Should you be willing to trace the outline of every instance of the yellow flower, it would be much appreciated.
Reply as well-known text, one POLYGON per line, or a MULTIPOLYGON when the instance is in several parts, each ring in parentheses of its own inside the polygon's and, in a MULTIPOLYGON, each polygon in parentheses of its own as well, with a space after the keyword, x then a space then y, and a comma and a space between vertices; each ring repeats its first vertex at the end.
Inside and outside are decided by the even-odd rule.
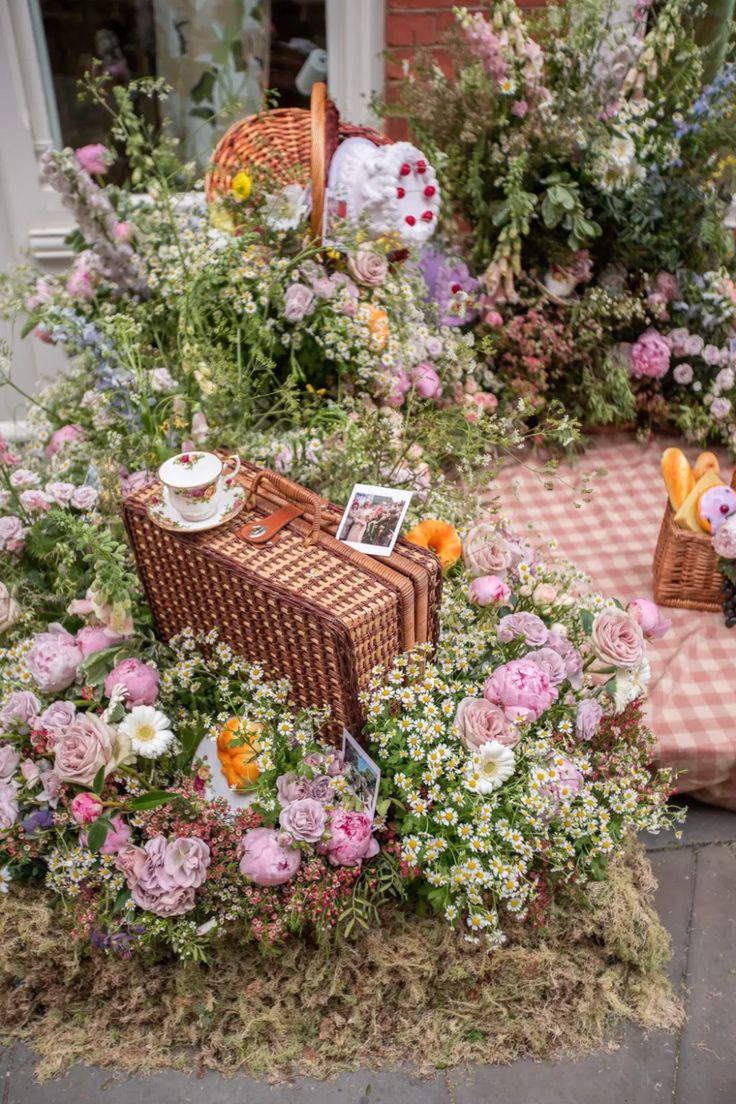
POLYGON ((252 180, 249 174, 244 171, 239 171, 232 180, 231 189, 236 198, 242 201, 246 200, 250 197, 252 189, 252 180))
POLYGON ((209 209, 209 218, 210 224, 216 229, 228 233, 234 233, 235 227, 233 220, 227 211, 219 205, 213 204, 209 209))

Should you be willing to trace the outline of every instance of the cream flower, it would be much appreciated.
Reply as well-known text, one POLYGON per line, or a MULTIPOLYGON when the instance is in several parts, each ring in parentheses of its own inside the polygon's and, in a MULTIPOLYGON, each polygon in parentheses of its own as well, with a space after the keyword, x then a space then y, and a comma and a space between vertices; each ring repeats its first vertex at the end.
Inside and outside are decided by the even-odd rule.
POLYGON ((173 731, 169 728, 170 719, 152 706, 140 705, 133 708, 119 726, 121 732, 128 737, 135 753, 145 758, 156 758, 165 753, 174 739, 173 731))
POLYGON ((498 788, 512 776, 515 770, 515 756, 511 748, 506 747, 497 741, 491 741, 480 746, 472 758, 468 774, 468 787, 477 792, 483 794, 489 794, 498 788))
POLYGON ((613 690, 613 696, 616 713, 620 713, 632 702, 638 698, 646 696, 651 674, 650 662, 645 658, 639 667, 633 670, 619 669, 616 674, 613 690))
POLYGON ((273 229, 282 231, 296 229, 309 210, 306 189, 298 183, 293 183, 286 186, 278 193, 266 196, 264 208, 266 223, 273 229))

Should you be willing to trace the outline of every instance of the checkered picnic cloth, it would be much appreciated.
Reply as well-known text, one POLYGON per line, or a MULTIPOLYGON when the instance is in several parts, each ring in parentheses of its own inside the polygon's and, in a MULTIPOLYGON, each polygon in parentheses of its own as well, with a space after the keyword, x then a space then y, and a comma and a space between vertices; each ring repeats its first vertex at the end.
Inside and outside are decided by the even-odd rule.
MULTIPOLYGON (((678 442, 661 436, 644 445, 630 435, 614 433, 598 435, 585 455, 560 466, 553 492, 546 491, 538 475, 514 463, 503 470, 491 489, 499 496, 500 507, 518 524, 531 525, 540 536, 557 538, 559 550, 592 577, 595 589, 625 603, 637 597, 652 598, 652 562, 666 500, 659 462, 663 449, 678 442), (595 471, 593 499, 576 509, 580 477, 584 471, 595 471)), ((657 741, 656 762, 681 772, 676 787, 709 803, 736 810, 736 629, 726 629, 722 614, 666 608, 663 613, 672 620, 672 630, 648 648, 652 668, 649 719, 657 741)), ((698 450, 685 445, 686 454, 693 462, 698 450)), ((724 471, 730 471, 725 455, 720 457, 724 471)))

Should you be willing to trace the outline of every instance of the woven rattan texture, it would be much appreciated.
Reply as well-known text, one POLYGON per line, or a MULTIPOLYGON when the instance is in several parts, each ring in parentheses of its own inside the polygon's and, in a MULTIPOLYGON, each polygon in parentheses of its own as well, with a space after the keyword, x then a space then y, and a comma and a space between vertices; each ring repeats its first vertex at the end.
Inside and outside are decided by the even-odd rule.
MULTIPOLYGON (((301 518, 282 531, 276 544, 253 546, 236 535, 251 520, 267 516, 274 507, 261 499, 226 525, 202 534, 187 535, 164 531, 148 520, 147 502, 161 490, 157 484, 130 497, 124 505, 125 522, 159 635, 166 640, 188 626, 199 632, 216 628, 220 637, 251 662, 261 662, 270 674, 290 680, 293 700, 303 707, 329 705, 332 712, 331 735, 338 739, 344 726, 357 734, 362 721, 358 697, 376 664, 388 664, 405 645, 399 588, 374 574, 370 558, 351 553, 345 558, 320 542, 305 548, 304 538, 311 524, 301 518)), ((414 563, 424 563, 429 576, 430 620, 435 639, 441 583, 435 560, 410 546, 401 548, 414 563)), ((244 487, 251 486, 247 469, 240 478, 244 487)))
POLYGON ((676 525, 671 507, 668 502, 657 541, 654 562, 654 596, 656 601, 665 606, 713 612, 718 612, 722 607, 722 576, 717 568, 717 559, 711 543, 711 538, 705 533, 699 534, 676 525))

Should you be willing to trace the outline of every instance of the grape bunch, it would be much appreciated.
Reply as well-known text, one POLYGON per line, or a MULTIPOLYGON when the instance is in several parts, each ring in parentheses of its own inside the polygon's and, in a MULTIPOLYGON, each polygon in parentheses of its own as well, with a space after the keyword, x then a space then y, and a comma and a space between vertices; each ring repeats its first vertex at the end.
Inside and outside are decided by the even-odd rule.
POLYGON ((728 578, 724 576, 721 587, 723 598, 723 609, 725 617, 725 623, 728 628, 736 626, 736 585, 728 578))

